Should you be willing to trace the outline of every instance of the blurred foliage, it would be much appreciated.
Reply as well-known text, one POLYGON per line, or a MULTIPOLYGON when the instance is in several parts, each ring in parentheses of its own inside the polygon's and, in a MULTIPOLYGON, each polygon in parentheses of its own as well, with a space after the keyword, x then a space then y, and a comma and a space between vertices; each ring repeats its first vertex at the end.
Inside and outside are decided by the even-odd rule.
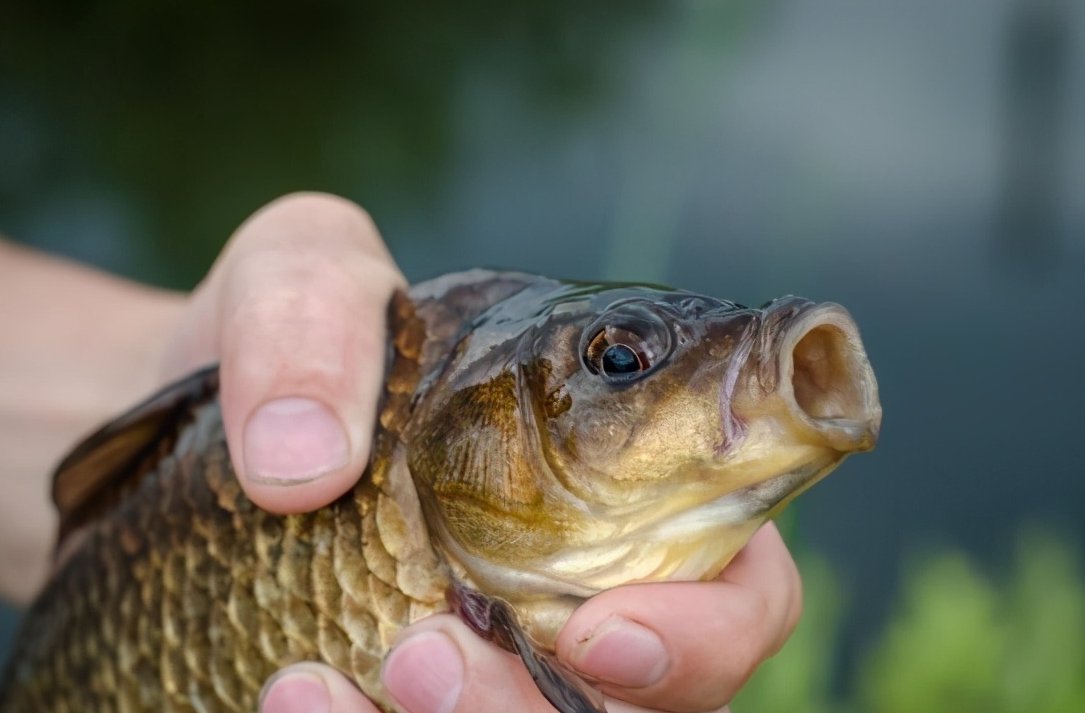
MULTIPOLYGON (((0 195, 0 215, 16 214, 18 206, 68 185, 71 192, 123 195, 149 247, 147 264, 164 268, 142 278, 176 286, 190 286, 204 271, 228 234, 253 208, 283 193, 304 188, 331 191, 360 201, 379 218, 387 210, 432 211, 460 120, 455 102, 477 62, 501 60, 514 67, 523 101, 537 103, 540 119, 558 120, 593 106, 624 86, 623 56, 629 32, 664 18, 663 3, 537 3, 399 4, 320 0, 314 3, 136 3, 114 0, 86 5, 52 2, 8 5, 0 16, 0 94, 11 106, 0 106, 0 130, 26 135, 10 141, 12 158, 26 165, 0 195)), ((94 250, 79 258, 94 260, 94 250)))
POLYGON ((759 670, 732 706, 736 712, 780 713, 797 711, 852 713, 1026 713, 1078 713, 1085 710, 1085 581, 1074 549, 1051 534, 1032 529, 1021 532, 1010 570, 1001 576, 986 574, 958 550, 937 551, 915 558, 906 569, 901 595, 887 628, 877 637, 842 693, 834 691, 831 676, 844 601, 838 579, 821 558, 807 554, 799 557, 804 576, 806 609, 801 623, 784 650, 759 670))
MULTIPOLYGON (((662 67, 685 79, 661 99, 653 116, 654 138, 677 117, 689 117, 705 71, 723 73, 715 57, 738 42, 771 3, 739 0, 720 5, 604 2, 413 4, 321 0, 303 5, 274 1, 258 3, 135 3, 118 0, 83 5, 49 0, 4 6, 0 22, 0 232, 137 279, 172 287, 190 287, 201 277, 231 231, 256 207, 284 193, 303 189, 331 191, 359 202, 373 214, 393 248, 458 242, 453 227, 429 222, 451 202, 464 203, 455 183, 456 167, 478 171, 482 146, 506 141, 517 156, 556 150, 548 138, 553 127, 592 127, 616 107, 642 77, 637 70, 645 53, 677 41, 684 49, 675 65, 662 67), (93 221, 101 222, 100 237, 86 235, 93 221)), ((519 200, 517 189, 485 198, 486 205, 519 200)), ((509 177, 509 185, 531 180, 531 167, 509 177)))

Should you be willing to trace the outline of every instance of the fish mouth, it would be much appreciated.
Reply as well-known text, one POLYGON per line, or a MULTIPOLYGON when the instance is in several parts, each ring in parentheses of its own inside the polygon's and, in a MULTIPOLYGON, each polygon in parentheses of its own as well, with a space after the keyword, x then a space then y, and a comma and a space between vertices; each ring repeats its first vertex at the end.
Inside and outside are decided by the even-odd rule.
POLYGON ((778 392, 785 402, 790 419, 805 438, 843 453, 871 450, 877 442, 882 416, 876 380, 860 338, 858 328, 847 310, 833 302, 808 306, 788 321, 781 335, 778 362, 779 375, 778 392))
POLYGON ((855 323, 848 311, 836 303, 816 303, 790 296, 771 303, 747 325, 718 387, 721 437, 715 453, 721 457, 737 448, 748 434, 751 422, 767 411, 774 412, 781 425, 801 442, 846 453, 871 450, 877 442, 882 416, 877 384, 855 323), (743 384, 757 384, 755 389, 743 384))

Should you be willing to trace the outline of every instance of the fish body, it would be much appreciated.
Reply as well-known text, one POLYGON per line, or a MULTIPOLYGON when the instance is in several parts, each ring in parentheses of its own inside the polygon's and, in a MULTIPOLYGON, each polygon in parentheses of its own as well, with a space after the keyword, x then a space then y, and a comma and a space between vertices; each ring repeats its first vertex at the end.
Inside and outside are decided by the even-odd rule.
POLYGON ((384 709, 393 709, 379 682, 379 665, 400 629, 429 614, 454 608, 480 633, 521 654, 547 696, 562 711, 602 710, 599 696, 550 656, 557 632, 577 604, 597 592, 626 582, 714 578, 762 523, 851 452, 872 448, 881 422, 876 385, 854 325, 842 308, 789 297, 756 309, 696 294, 649 286, 572 283, 523 274, 475 271, 438 278, 393 299, 389 312, 389 357, 371 464, 354 489, 329 506, 307 514, 280 516, 259 510, 244 496, 231 467, 218 405, 216 369, 200 371, 107 426, 75 450, 59 468, 53 492, 63 518, 57 568, 26 617, 0 697, 2 713, 41 711, 253 711, 266 678, 283 665, 302 660, 323 660, 347 674, 384 709))

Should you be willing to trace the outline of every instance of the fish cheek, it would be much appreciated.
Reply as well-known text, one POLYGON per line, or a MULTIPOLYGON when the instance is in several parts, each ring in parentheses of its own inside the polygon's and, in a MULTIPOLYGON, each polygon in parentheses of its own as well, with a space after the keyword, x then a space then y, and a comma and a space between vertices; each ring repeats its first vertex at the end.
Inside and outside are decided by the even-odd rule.
POLYGON ((478 383, 448 390, 427 413, 420 415, 420 424, 409 436, 408 456, 410 468, 415 478, 423 480, 438 497, 450 499, 464 497, 500 507, 504 504, 529 504, 538 501, 540 493, 527 446, 516 378, 512 371, 503 371, 478 383))
POLYGON ((561 460, 573 467, 582 466, 594 473, 610 473, 623 459, 626 448, 633 439, 640 419, 638 399, 631 399, 628 392, 616 392, 597 382, 593 374, 585 377, 571 379, 568 386, 569 406, 557 417, 549 419, 548 428, 552 442, 563 451, 561 460))
POLYGON ((537 459, 526 430, 535 426, 525 423, 520 403, 521 394, 514 371, 504 370, 479 382, 456 388, 441 386, 441 391, 430 395, 431 402, 408 437, 408 462, 413 477, 421 490, 429 492, 432 507, 447 526, 447 534, 470 553, 511 563, 560 542, 560 524, 541 506, 544 497, 538 473, 537 459))
POLYGON ((541 506, 497 509, 487 504, 466 498, 446 499, 441 504, 443 517, 450 533, 462 547, 474 555, 482 557, 492 562, 523 567, 560 549, 574 530, 574 524, 566 522, 562 514, 541 506))
POLYGON ((584 467, 585 477, 591 477, 593 482, 587 485, 598 495, 609 493, 621 501, 630 497, 628 482, 656 481, 687 463, 713 457, 719 444, 720 422, 717 381, 719 369, 702 369, 692 363, 669 365, 644 379, 624 387, 601 389, 583 388, 584 398, 574 393, 572 406, 553 430, 555 442, 560 443, 568 455, 567 462, 584 467))
MULTIPOLYGON (((622 403, 620 396, 603 384, 598 376, 584 371, 573 353, 558 359, 540 357, 525 365, 524 371, 536 410, 543 449, 549 451, 551 466, 566 471, 583 466, 590 470, 609 469, 632 432, 631 412, 622 403)), ((544 351, 555 353, 555 349, 545 345, 544 351)))

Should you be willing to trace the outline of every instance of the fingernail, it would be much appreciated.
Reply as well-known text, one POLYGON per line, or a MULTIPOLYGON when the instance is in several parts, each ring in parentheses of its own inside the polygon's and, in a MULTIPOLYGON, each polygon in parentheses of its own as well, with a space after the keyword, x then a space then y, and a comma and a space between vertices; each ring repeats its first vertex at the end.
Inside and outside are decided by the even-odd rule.
POLYGON ((243 439, 245 474, 249 480, 283 484, 291 484, 312 480, 347 464, 349 450, 346 433, 339 421, 327 407, 311 398, 287 397, 267 402, 252 415, 245 427, 243 439))
POLYGON ((464 666, 460 649, 443 633, 432 631, 417 634, 406 639, 391 651, 385 662, 382 673, 382 680, 388 692, 407 713, 450 713, 455 709, 463 686, 464 666))
POLYGON ((640 688, 649 686, 659 681, 669 666, 669 657, 661 640, 652 630, 622 617, 611 617, 586 637, 578 641, 571 654, 571 661, 578 670, 596 679, 629 688, 640 688))
POLYGON ((262 696, 260 707, 261 713, 331 713, 331 700, 329 691, 321 678, 312 674, 293 673, 284 675, 272 680, 262 696))

